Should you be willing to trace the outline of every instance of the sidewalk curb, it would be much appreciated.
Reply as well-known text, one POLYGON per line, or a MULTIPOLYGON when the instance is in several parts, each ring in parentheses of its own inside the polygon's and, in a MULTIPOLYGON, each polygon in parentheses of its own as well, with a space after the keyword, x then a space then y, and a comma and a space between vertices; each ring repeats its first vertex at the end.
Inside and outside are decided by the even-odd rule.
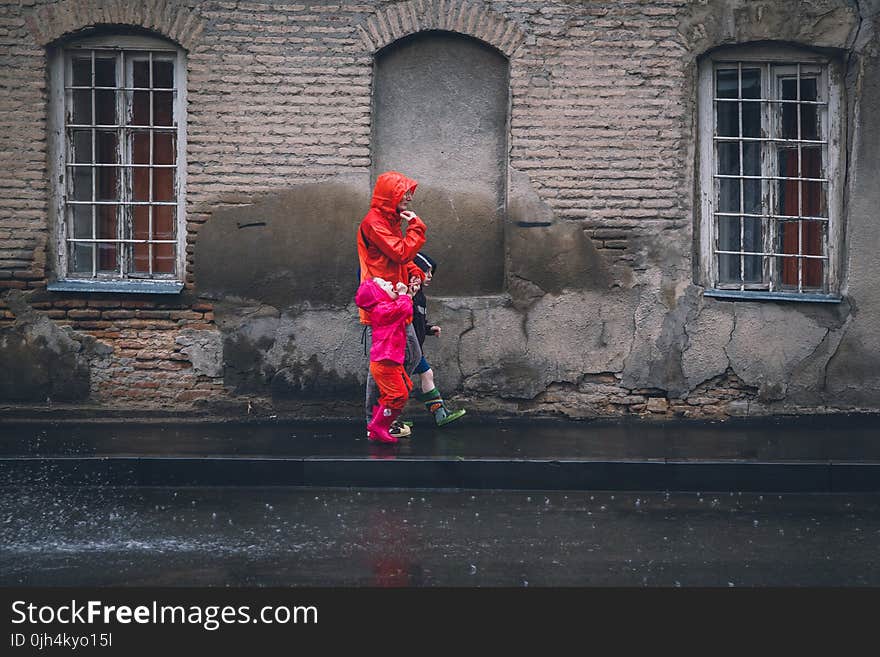
POLYGON ((25 486, 67 485, 78 486, 292 486, 297 487, 538 490, 579 490, 704 492, 827 493, 880 492, 880 462, 802 461, 685 461, 668 459, 615 461, 603 460, 567 460, 466 458, 408 458, 382 454, 379 447, 375 455, 362 457, 194 457, 0 457, 0 485, 25 486))

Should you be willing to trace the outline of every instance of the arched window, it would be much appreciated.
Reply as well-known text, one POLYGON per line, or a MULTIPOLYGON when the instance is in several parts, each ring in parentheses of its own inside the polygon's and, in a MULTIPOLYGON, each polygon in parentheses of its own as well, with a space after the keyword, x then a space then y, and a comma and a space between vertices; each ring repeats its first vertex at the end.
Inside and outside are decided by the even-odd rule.
POLYGON ((186 112, 185 57, 182 50, 170 42, 144 34, 100 34, 62 43, 50 52, 53 181, 57 181, 54 210, 57 233, 56 279, 49 289, 169 292, 181 290, 184 273, 186 112))
POLYGON ((431 31, 404 38, 383 49, 376 58, 373 100, 373 133, 372 148, 374 177, 385 170, 399 170, 420 182, 411 208, 426 220, 429 239, 424 249, 437 260, 439 273, 433 291, 439 294, 486 294, 501 291, 504 271, 503 215, 506 195, 509 76, 507 59, 498 51, 473 38, 449 32, 431 31))
POLYGON ((708 296, 836 301, 839 285, 838 265, 841 230, 842 155, 841 150, 841 75, 837 61, 803 49, 760 45, 720 49, 703 58, 700 67, 700 143, 702 211, 700 226, 702 267, 708 296))

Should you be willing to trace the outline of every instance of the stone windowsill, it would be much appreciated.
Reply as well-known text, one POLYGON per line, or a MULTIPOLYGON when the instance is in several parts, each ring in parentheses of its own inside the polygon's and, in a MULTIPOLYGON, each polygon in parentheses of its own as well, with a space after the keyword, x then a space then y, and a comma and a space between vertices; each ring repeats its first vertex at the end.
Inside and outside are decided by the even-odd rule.
POLYGON ((54 292, 78 292, 151 294, 179 294, 185 285, 181 281, 137 281, 133 280, 119 281, 72 280, 51 281, 47 286, 47 290, 54 292))
POLYGON ((842 302, 842 297, 836 295, 822 294, 806 294, 779 292, 757 291, 726 290, 720 289, 704 289, 703 296, 722 299, 752 301, 787 301, 821 303, 838 303, 842 302))

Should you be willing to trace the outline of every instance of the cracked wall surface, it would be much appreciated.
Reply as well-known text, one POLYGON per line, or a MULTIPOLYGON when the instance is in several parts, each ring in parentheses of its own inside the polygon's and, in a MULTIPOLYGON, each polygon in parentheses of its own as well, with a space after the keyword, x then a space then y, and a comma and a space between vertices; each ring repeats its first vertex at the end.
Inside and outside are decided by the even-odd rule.
MULTIPOLYGON (((455 91, 460 122, 448 115, 442 87, 408 66, 418 31, 401 27, 404 42, 366 37, 374 46, 381 41, 401 75, 382 81, 390 101, 395 80, 417 79, 426 98, 408 108, 404 93, 394 96, 395 105, 376 103, 375 52, 365 50, 356 26, 369 25, 380 3, 341 4, 330 19, 322 6, 221 3, 201 7, 200 37, 189 52, 186 291, 176 298, 48 293, 45 130, 33 129, 32 107, 45 107, 45 86, 13 83, 0 103, 3 116, 21 115, 22 138, 10 131, 6 137, 30 184, 0 185, 10 217, 0 217, 0 402, 40 403, 47 399, 188 407, 295 409, 307 402, 324 413, 359 407, 367 363, 353 298, 357 282, 356 226, 367 210, 375 170, 393 167, 415 176, 420 183, 413 205, 429 226, 426 249, 441 264, 435 284, 428 290, 430 320, 442 326, 442 337, 427 337, 425 349, 445 397, 487 414, 563 414, 572 418, 650 414, 658 417, 880 410, 880 287, 876 286, 880 225, 880 0, 651 0, 635 3, 494 2, 492 11, 516 28, 516 47, 492 49, 506 40, 489 24, 476 29, 465 11, 446 26, 459 35, 440 37, 441 49, 463 41, 482 57, 493 91, 484 98, 476 78, 455 91), (820 50, 842 62, 845 141, 841 146, 844 181, 839 303, 725 300, 705 296, 700 273, 696 66, 701 56, 719 46, 780 43, 820 50), (376 135, 375 112, 388 110, 413 123, 412 131, 376 135), (253 36, 270 25, 278 34, 254 45, 253 36), (294 31, 304 17, 316 26, 314 34, 294 31), (488 102, 494 108, 485 121, 477 117, 488 102)), ((42 43, 28 44, 27 57, 0 51, 10 71, 20 67, 24 81, 44 79, 42 43)), ((467 73, 469 65, 446 57, 435 72, 467 73)))

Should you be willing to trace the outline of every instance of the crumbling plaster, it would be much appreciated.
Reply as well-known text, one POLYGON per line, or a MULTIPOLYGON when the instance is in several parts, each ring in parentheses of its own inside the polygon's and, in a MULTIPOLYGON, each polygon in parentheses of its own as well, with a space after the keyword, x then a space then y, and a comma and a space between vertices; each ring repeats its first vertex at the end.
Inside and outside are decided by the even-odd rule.
MULTIPOLYGON (((730 372, 757 391, 753 412, 800 410, 809 407, 877 409, 880 389, 880 292, 875 282, 880 226, 874 216, 880 201, 876 164, 880 149, 880 86, 877 35, 880 0, 748 1, 706 0, 691 3, 680 22, 679 36, 691 58, 681 64, 692 71, 680 92, 682 102, 692 108, 696 57, 716 46, 773 39, 848 52, 847 95, 861 102, 848 105, 847 192, 842 304, 830 305, 777 302, 723 301, 704 297, 693 276, 693 232, 687 220, 653 236, 634 236, 623 262, 599 253, 578 222, 559 221, 523 172, 509 170, 504 242, 491 257, 503 260, 505 286, 499 295, 430 297, 430 317, 444 328, 442 338, 428 338, 427 351, 446 392, 483 400, 483 409, 516 409, 508 402, 540 400, 553 410, 585 401, 593 413, 602 407, 592 401, 619 392, 681 399, 730 372)), ((358 278, 353 236, 371 190, 366 174, 324 181, 218 205, 195 243, 194 276, 199 296, 214 303, 217 331, 184 331, 178 339, 198 375, 221 376, 232 393, 284 399, 358 397, 367 365, 352 299, 358 278)), ((18 320, 1 335, 7 354, 25 353, 32 364, 32 398, 63 395, 82 400, 88 393, 90 369, 99 365, 107 350, 29 309, 22 295, 10 293, 5 297, 18 320)), ((694 120, 681 147, 694 155, 694 120)), ((3 381, 5 399, 21 382, 3 381)), ((694 198, 683 200, 688 219, 693 211, 694 198)), ((645 408, 664 410, 666 404, 649 402, 645 408)), ((691 170, 679 174, 693 181, 691 170)), ((436 190, 441 197, 455 190, 436 190)))

